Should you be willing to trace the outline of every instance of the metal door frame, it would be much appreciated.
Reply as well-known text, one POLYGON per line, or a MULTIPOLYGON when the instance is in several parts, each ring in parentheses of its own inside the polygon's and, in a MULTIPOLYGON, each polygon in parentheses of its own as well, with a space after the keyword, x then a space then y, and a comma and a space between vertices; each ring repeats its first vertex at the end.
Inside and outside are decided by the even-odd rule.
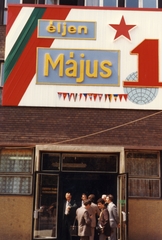
POLYGON ((118 235, 120 240, 128 240, 128 224, 129 220, 128 215, 128 173, 122 173, 118 175, 117 180, 117 199, 118 211, 120 218, 120 227, 118 231, 118 235))
MULTIPOLYGON (((60 152, 64 153, 68 152, 73 153, 94 153, 98 154, 103 153, 101 154, 114 153, 118 153, 119 155, 119 166, 118 173, 124 173, 125 171, 124 149, 124 147, 120 146, 106 146, 84 145, 54 145, 50 144, 52 145, 37 145, 35 149, 35 157, 34 172, 36 173, 40 172, 40 161, 41 157, 40 157, 42 152, 56 152, 56 153, 60 152)), ((36 189, 34 189, 34 194, 33 211, 35 207, 35 194, 36 189)), ((32 240, 33 238, 33 225, 32 223, 32 240)), ((118 183, 117 185, 117 192, 118 190, 118 183)), ((118 193, 117 195, 117 202, 118 200, 118 193)), ((57 174, 56 171, 55 174, 57 174)), ((36 185, 35 181, 34 182, 36 185)))

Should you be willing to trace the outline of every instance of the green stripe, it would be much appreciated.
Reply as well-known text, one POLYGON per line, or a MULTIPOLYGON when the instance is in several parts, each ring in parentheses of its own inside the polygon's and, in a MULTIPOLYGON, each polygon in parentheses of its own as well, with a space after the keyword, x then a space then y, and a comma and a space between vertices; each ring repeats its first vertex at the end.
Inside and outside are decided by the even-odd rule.
POLYGON ((26 45, 30 39, 38 23, 38 19, 40 19, 44 13, 46 9, 47 8, 35 8, 32 13, 26 24, 18 38, 10 52, 5 62, 4 78, 4 82, 6 82, 7 79, 13 68, 23 51, 26 45))

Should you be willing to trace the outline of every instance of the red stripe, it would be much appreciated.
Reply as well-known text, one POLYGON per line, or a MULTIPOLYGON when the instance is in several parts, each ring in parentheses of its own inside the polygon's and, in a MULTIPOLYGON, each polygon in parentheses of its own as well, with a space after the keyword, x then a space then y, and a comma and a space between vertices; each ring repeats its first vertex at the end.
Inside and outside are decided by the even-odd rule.
POLYGON ((8 7, 8 12, 7 19, 6 34, 7 35, 11 27, 18 15, 22 8, 22 4, 21 6, 11 6, 13 7, 9 6, 8 7), (11 9, 13 10, 10 10, 11 9))
MULTIPOLYGON (((30 40, 26 46, 22 54, 16 64, 14 68, 8 78, 3 88, 3 100, 2 104, 8 106, 17 106, 19 103, 24 94, 32 79, 35 74, 36 70, 36 51, 37 47, 50 47, 53 41, 53 39, 45 39, 37 38, 37 30, 36 28, 30 40)), ((59 11, 55 11, 54 8, 47 8, 42 18, 43 19, 53 19, 62 20, 66 19, 67 16, 71 8, 60 8, 59 11)))

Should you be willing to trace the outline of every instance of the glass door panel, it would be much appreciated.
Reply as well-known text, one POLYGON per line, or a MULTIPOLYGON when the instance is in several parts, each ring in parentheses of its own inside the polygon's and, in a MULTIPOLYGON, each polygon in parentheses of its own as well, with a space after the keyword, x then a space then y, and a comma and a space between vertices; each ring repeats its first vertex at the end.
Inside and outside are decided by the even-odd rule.
POLYGON ((58 193, 58 175, 54 174, 38 173, 36 173, 35 184, 35 197, 34 208, 33 221, 34 225, 33 230, 33 239, 53 239, 57 238, 57 225, 58 193))
POLYGON ((62 154, 62 171, 74 171, 74 172, 78 171, 83 172, 103 172, 116 173, 118 170, 118 155, 116 154, 109 154, 105 155, 91 154, 62 154))

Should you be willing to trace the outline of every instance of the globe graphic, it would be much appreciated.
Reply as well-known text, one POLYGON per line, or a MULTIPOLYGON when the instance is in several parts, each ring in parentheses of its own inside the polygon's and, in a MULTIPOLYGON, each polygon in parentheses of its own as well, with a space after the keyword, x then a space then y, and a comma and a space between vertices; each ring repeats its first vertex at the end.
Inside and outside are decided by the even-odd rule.
MULTIPOLYGON (((124 93, 127 94, 128 94, 128 99, 132 102, 136 104, 142 105, 147 104, 153 101, 156 97, 158 93, 159 88, 136 88, 124 87, 124 93)), ((125 79, 128 81, 137 81, 138 73, 136 72, 132 72, 134 73, 129 74, 127 78, 125 79)))

